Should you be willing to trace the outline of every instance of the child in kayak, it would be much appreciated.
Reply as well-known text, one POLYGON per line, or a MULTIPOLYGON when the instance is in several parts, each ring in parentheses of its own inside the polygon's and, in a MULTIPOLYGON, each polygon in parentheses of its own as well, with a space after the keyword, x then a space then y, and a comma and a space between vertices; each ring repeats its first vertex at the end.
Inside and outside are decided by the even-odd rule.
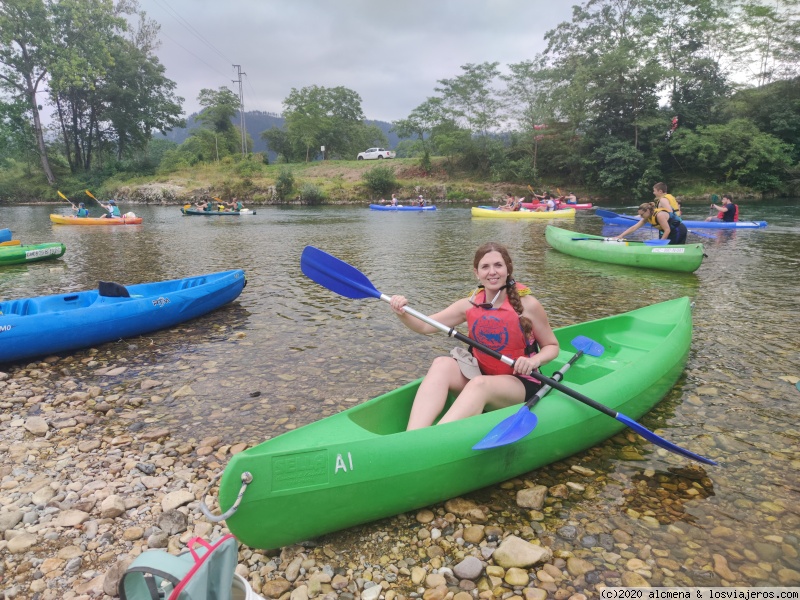
MULTIPOLYGON (((473 270, 480 287, 468 298, 462 298, 431 317, 453 328, 467 322, 470 337, 515 360, 515 365, 511 367, 477 350, 473 354, 474 364, 462 367, 462 357, 438 357, 432 363, 416 394, 407 428, 411 430, 431 426, 444 408, 449 391, 459 396, 438 422, 442 424, 479 414, 487 407, 495 409, 522 403, 533 396, 542 385, 532 373, 558 356, 559 346, 542 305, 531 294, 529 289, 513 280, 513 263, 505 246, 493 241, 480 246, 474 255, 473 270)), ((406 327, 419 333, 430 334, 438 331, 434 327, 407 314, 404 309, 408 302, 404 296, 396 295, 391 298, 391 307, 406 327)))
POLYGON ((681 245, 686 243, 687 231, 686 227, 674 213, 663 208, 656 206, 655 202, 647 202, 640 205, 638 212, 640 220, 619 235, 610 239, 623 239, 628 235, 648 223, 659 229, 660 233, 659 237, 669 239, 669 245, 681 245))
POLYGON ((73 205, 73 208, 76 212, 76 218, 88 218, 89 214, 88 208, 86 210, 85 204, 81 201, 76 209, 73 205))

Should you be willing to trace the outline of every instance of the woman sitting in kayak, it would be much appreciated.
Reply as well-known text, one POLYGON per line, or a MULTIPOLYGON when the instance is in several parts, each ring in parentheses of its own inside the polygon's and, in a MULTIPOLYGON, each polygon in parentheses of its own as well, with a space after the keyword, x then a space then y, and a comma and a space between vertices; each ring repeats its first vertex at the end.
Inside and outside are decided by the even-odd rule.
POLYGON ((517 200, 513 194, 507 193, 506 204, 499 206, 497 210, 504 211, 519 211, 521 208, 521 200, 517 200))
POLYGON ((657 208, 655 202, 647 202, 640 205, 638 212, 640 220, 619 235, 611 239, 622 239, 645 224, 649 223, 660 230, 659 237, 669 239, 669 245, 681 245, 686 243, 687 231, 686 227, 674 213, 662 208, 657 208))
MULTIPOLYGON (((531 373, 558 356, 559 347, 543 307, 530 293, 530 289, 514 281, 512 261, 505 246, 490 241, 477 249, 473 262, 474 270, 479 286, 470 298, 462 298, 431 317, 452 328, 467 322, 470 337, 515 360, 513 368, 475 349, 471 366, 453 357, 439 357, 434 360, 416 394, 407 428, 411 430, 431 426, 444 408, 449 391, 459 396, 440 420, 440 424, 479 414, 487 407, 495 409, 522 403, 533 396, 542 385, 531 373)), ((391 298, 391 307, 406 327, 423 335, 435 333, 437 329, 405 313, 406 298, 397 294, 391 298)))

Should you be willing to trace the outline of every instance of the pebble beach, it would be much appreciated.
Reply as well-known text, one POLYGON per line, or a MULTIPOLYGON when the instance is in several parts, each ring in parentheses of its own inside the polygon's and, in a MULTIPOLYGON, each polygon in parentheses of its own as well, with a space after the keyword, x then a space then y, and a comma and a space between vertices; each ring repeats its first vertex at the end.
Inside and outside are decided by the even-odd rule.
MULTIPOLYGON (((599 449, 592 449, 547 468, 464 497, 271 552, 240 546, 237 572, 264 598, 287 600, 365 600, 419 598, 426 600, 528 600, 597 598, 604 586, 800 586, 797 537, 754 531, 749 539, 730 526, 693 519, 684 504, 713 496, 715 487, 702 467, 687 465, 657 472, 648 468, 631 475, 599 472, 592 466, 599 449)), ((45 600, 115 598, 121 575, 136 556, 149 549, 164 549, 175 554, 185 550, 187 541, 196 535, 212 541, 227 532, 223 525, 209 523, 198 508, 202 499, 215 509, 213 494, 203 496, 211 479, 223 469, 229 457, 249 445, 228 433, 195 437, 167 425, 148 408, 192 392, 153 369, 135 369, 123 358, 91 350, 62 358, 53 357, 0 371, 0 581, 5 598, 45 600)), ((800 519, 784 502, 740 502, 738 509, 761 512, 766 523, 780 519, 785 527, 797 529, 800 519)), ((632 432, 622 432, 610 441, 617 455, 636 461, 641 442, 632 432)))

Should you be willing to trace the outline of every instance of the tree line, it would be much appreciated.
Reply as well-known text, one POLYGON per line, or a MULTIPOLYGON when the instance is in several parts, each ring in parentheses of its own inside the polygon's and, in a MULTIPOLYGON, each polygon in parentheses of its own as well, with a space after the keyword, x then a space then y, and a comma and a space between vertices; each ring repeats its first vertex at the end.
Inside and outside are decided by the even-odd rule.
MULTIPOLYGON (((502 66, 496 62, 465 64, 455 77, 439 80, 432 95, 392 126, 400 138, 398 156, 419 157, 423 168, 430 169, 432 155, 444 157, 444 168, 496 180, 538 185, 541 181, 557 181, 606 193, 646 195, 654 181, 665 180, 686 185, 716 184, 767 192, 788 192, 798 179, 800 152, 800 0, 587 0, 573 7, 572 19, 545 33, 546 51, 521 62, 502 66)), ((198 126, 180 146, 152 136, 183 124, 181 102, 156 55, 158 27, 133 0, 5 0, 0 5, 0 160, 6 166, 37 164, 51 187, 59 176, 104 177, 118 171, 149 174, 225 159, 237 161, 252 151, 252 140, 235 125, 240 101, 228 88, 201 90, 198 126), (56 120, 48 134, 39 117, 42 98, 55 109, 56 120)), ((282 162, 299 162, 325 158, 352 159, 366 147, 387 144, 382 130, 366 123, 358 93, 347 88, 312 86, 291 90, 283 102, 284 126, 260 133, 282 162)))

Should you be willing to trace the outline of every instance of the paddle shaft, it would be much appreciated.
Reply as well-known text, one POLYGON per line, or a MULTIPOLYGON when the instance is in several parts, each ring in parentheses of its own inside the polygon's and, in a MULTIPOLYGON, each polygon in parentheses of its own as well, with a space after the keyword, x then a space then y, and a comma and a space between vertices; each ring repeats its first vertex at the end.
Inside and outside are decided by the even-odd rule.
POLYGON ((65 196, 59 191, 57 191, 57 194, 62 198, 69 203, 70 203, 73 208, 76 208, 76 206, 65 196))
MULTIPOLYGON (((564 375, 577 360, 584 354, 583 350, 579 350, 573 357, 557 371, 553 374, 552 379, 559 381, 563 380, 564 375)), ((535 394, 525 405, 528 409, 532 409, 538 401, 542 399, 552 388, 552 386, 545 384, 535 394)))
POLYGON ((603 238, 587 238, 589 237, 581 238, 573 237, 571 241, 600 241, 604 242, 629 243, 640 243, 648 245, 668 245, 668 240, 655 239, 651 240, 640 240, 618 239, 613 239, 611 240, 603 238))
MULTIPOLYGON (((503 355, 463 334, 411 308, 407 306, 403 308, 405 312, 454 338, 471 346, 511 367, 515 365, 515 360, 503 355)), ((553 379, 537 373, 535 378, 547 385, 580 401, 613 418, 617 419, 617 412, 566 386, 553 379)), ((380 294, 380 299, 390 304, 391 298, 385 294, 380 294)))

